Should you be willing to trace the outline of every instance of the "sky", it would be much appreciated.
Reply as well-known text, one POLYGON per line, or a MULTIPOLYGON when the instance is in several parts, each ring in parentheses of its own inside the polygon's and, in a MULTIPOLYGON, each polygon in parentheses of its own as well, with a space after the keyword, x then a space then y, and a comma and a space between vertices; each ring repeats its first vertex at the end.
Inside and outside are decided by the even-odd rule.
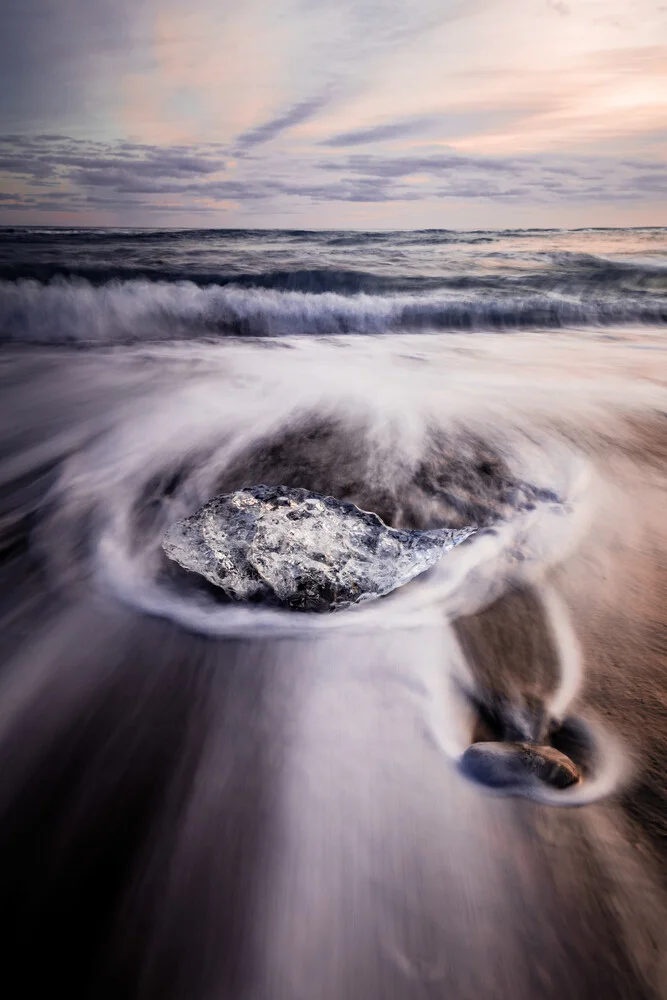
POLYGON ((0 19, 0 224, 363 229, 552 227, 667 225, 667 0, 186 0, 3 0, 0 19))

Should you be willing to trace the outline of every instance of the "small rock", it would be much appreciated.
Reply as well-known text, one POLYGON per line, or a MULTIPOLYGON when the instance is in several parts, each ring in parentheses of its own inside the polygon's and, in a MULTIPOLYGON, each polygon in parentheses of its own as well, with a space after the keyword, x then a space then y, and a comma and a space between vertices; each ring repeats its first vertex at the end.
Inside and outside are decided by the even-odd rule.
POLYGON ((465 774, 479 782, 493 788, 507 788, 523 786, 535 780, 543 782, 561 790, 580 781, 580 773, 569 757, 552 747, 520 742, 485 742, 473 744, 466 750, 461 759, 461 767, 465 774))
POLYGON ((434 565, 443 554, 473 534, 476 528, 401 531, 387 527, 376 514, 360 510, 353 504, 299 489, 259 486, 214 498, 190 516, 169 527, 162 545, 167 556, 189 571, 199 574, 235 600, 272 602, 298 610, 332 611, 388 594, 434 565))

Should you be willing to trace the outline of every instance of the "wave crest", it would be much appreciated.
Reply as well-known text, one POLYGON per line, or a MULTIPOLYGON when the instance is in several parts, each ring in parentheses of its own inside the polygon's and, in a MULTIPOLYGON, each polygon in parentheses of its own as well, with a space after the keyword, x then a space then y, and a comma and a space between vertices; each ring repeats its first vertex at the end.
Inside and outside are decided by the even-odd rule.
POLYGON ((105 343, 213 336, 262 337, 306 335, 376 334, 417 331, 495 331, 592 326, 604 327, 633 323, 664 324, 667 320, 667 303, 662 295, 606 293, 506 290, 482 288, 441 289, 436 292, 385 294, 285 291, 268 288, 247 288, 232 284, 200 286, 190 281, 169 282, 141 280, 115 281, 96 286, 84 279, 56 279, 44 285, 34 280, 0 281, 0 336, 4 341, 105 343))

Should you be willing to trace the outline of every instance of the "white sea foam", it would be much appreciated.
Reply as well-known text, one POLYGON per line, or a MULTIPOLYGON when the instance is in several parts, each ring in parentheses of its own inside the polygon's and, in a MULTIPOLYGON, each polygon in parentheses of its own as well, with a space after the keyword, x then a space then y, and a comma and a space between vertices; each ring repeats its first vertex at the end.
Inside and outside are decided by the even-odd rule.
POLYGON ((578 326, 605 326, 640 322, 664 322, 663 298, 613 292, 595 297, 573 290, 557 288, 532 292, 510 288, 443 288, 436 291, 344 294, 336 291, 307 292, 210 284, 202 286, 186 280, 168 281, 137 279, 94 285, 83 279, 58 279, 45 284, 32 280, 0 281, 0 334, 3 339, 28 342, 101 344, 203 337, 265 337, 299 335, 381 334, 394 331, 447 330, 479 331, 578 326))

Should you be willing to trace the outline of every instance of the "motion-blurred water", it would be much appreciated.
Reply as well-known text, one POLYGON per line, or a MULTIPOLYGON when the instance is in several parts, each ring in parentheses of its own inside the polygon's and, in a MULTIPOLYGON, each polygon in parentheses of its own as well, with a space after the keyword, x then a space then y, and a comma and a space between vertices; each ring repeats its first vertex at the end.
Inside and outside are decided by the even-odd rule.
POLYGON ((452 231, 382 232, 200 231, 0 229, 0 325, 3 337, 20 341, 103 343, 179 337, 374 334, 407 330, 513 330, 581 326, 604 327, 630 323, 664 324, 667 320, 667 229, 554 231, 456 232, 452 231))
POLYGON ((0 888, 4 968, 30 997, 59 989, 72 998, 314 1000, 431 998, 512 1000, 665 997, 667 684, 666 561, 667 356, 665 344, 667 233, 657 230, 560 233, 293 233, 4 230, 0 252, 0 509, 2 652, 0 679, 0 888), (435 572, 381 601, 337 615, 314 616, 224 604, 173 575, 159 545, 167 525, 219 492, 262 482, 299 486, 353 501, 399 527, 497 526, 447 555, 435 572), (482 725, 475 705, 490 692, 517 706, 538 695, 557 719, 574 714, 594 735, 597 757, 574 792, 548 791, 539 800, 495 795, 463 778, 456 761, 482 725))

